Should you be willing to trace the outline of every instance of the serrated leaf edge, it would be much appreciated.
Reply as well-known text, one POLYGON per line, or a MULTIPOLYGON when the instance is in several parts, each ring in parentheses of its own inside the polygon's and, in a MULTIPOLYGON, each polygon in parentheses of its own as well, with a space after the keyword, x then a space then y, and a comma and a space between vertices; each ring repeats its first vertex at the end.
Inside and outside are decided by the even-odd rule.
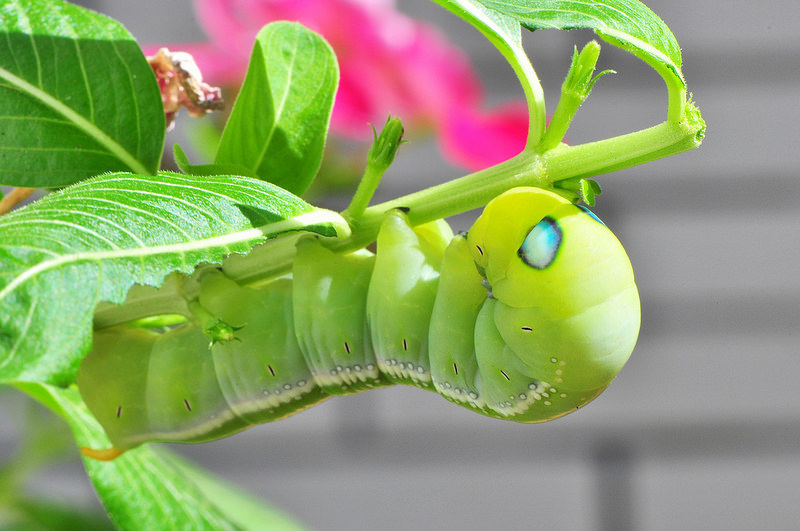
POLYGON ((30 279, 49 270, 56 269, 67 264, 83 262, 100 262, 117 259, 151 256, 165 254, 181 254, 196 250, 226 246, 230 244, 241 243, 296 230, 300 230, 311 225, 330 223, 340 236, 347 236, 349 232, 349 225, 338 213, 323 209, 315 210, 284 220, 255 228, 224 235, 181 243, 108 251, 74 253, 41 262, 17 277, 0 291, 0 302, 18 287, 30 279))

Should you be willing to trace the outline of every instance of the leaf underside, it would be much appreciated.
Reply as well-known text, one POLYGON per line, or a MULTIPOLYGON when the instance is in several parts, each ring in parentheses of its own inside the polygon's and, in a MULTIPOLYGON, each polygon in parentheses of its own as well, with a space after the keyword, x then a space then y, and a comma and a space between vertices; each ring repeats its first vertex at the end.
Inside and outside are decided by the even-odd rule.
POLYGON ((667 25, 650 9, 638 0, 434 0, 459 15, 458 6, 479 6, 487 18, 505 26, 508 40, 516 41, 513 31, 508 28, 508 17, 530 30, 549 29, 565 30, 583 28, 594 30, 603 40, 620 47, 641 58, 653 66, 662 66, 668 70, 683 84, 680 47, 667 25))

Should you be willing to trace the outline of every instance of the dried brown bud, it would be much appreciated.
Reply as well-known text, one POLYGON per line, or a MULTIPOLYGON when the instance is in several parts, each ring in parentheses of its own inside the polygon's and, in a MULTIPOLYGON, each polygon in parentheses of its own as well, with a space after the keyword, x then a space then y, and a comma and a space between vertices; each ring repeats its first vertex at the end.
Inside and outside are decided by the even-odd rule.
POLYGON ((162 97, 168 130, 174 126, 174 119, 177 112, 181 107, 185 107, 191 116, 202 117, 209 112, 224 109, 224 103, 221 96, 221 90, 217 87, 213 87, 203 82, 202 75, 192 56, 184 52, 172 52, 165 48, 160 48, 156 55, 147 58, 156 76, 162 97))

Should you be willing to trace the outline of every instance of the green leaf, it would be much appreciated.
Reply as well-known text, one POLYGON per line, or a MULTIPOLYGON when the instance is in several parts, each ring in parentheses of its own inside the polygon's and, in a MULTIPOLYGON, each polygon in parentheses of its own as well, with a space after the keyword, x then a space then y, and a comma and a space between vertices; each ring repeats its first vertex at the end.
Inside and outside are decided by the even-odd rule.
POLYGON ((150 66, 132 36, 117 22, 77 6, 58 0, 3 0, 0 4, 0 178, 3 184, 26 187, 60 187, 103 172, 128 171, 143 174, 155 174, 160 163, 165 129, 164 112, 159 90, 150 66))
POLYGON ((668 119, 675 122, 683 120, 687 109, 686 86, 681 70, 681 55, 678 43, 666 24, 654 13, 638 0, 433 0, 474 25, 495 44, 514 68, 525 89, 531 116, 531 124, 527 145, 532 148, 540 143, 544 130, 543 96, 536 76, 526 66, 517 49, 521 49, 519 38, 515 33, 516 24, 520 24, 530 30, 547 29, 566 30, 580 28, 592 29, 602 39, 629 52, 643 60, 657 71, 663 78, 669 91, 668 119))
POLYGON ((209 500, 213 500, 216 506, 225 511, 227 517, 243 529, 287 531, 300 531, 304 528, 275 509, 265 506, 263 502, 257 500, 250 495, 214 477, 206 471, 191 463, 173 454, 169 454, 168 460, 195 484, 209 500))
POLYGON ((257 35, 247 74, 221 138, 215 160, 217 164, 243 166, 262 179, 282 187, 297 195, 303 194, 320 168, 335 93, 338 83, 338 66, 332 49, 320 36, 296 23, 276 22, 265 27, 257 35))
POLYGON ((680 84, 684 84, 681 68, 681 52, 675 37, 664 22, 646 6, 637 0, 478 0, 487 8, 515 19, 528 29, 563 29, 590 28, 603 40, 620 47, 639 57, 665 75, 668 69, 680 84))
MULTIPOLYGON (((63 385, 72 382, 81 358, 90 344, 93 312, 99 300, 121 304, 133 283, 158 287, 168 273, 175 271, 189 273, 201 262, 218 263, 230 253, 244 253, 267 237, 289 231, 308 230, 328 236, 350 229, 338 214, 315 208, 275 185, 246 177, 218 176, 198 178, 163 172, 154 178, 127 174, 110 174, 83 181, 0 218, 0 380, 38 381, 63 385)), ((165 306, 162 313, 179 313, 186 308, 165 306)))
MULTIPOLYGON (((164 452, 156 452, 148 445, 127 452, 113 461, 105 462, 84 458, 86 470, 112 522, 120 529, 204 529, 217 530, 228 529, 299 530, 299 525, 279 512, 262 504, 231 486, 220 482, 210 474, 164 452)), ((17 387, 51 409, 67 421, 79 446, 94 448, 107 448, 110 444, 99 425, 84 404, 76 388, 62 389, 40 384, 18 383, 17 387)))
POLYGON ((513 46, 522 47, 520 25, 516 18, 502 14, 499 10, 487 8, 483 0, 433 0, 438 4, 472 24, 483 33, 489 36, 495 36, 513 46))

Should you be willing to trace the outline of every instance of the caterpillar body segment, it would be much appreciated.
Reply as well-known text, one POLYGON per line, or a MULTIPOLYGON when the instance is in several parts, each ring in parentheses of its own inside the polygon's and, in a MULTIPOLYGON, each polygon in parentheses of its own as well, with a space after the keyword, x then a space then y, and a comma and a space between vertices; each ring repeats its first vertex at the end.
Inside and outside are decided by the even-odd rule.
POLYGON ((453 232, 445 221, 438 221, 415 228, 410 227, 404 214, 398 210, 388 214, 383 221, 377 240, 377 254, 375 266, 367 297, 367 315, 378 365, 380 369, 392 382, 414 385, 427 389, 433 389, 430 373, 428 343, 431 314, 439 283, 441 262, 446 246, 453 237, 453 232))
POLYGON ((295 332, 305 361, 310 369, 314 381, 328 395, 346 395, 373 388, 390 385, 391 381, 378 369, 367 317, 367 295, 375 264, 375 255, 365 250, 343 255, 334 253, 321 245, 313 238, 299 241, 293 272, 293 296, 295 332))
POLYGON ((136 445, 134 432, 139 431, 147 434, 148 418, 147 403, 141 390, 147 389, 150 356, 156 341, 161 335, 139 328, 118 327, 113 329, 96 332, 93 338, 92 352, 83 359, 77 379, 77 383, 83 399, 116 447, 123 450, 136 445))
POLYGON ((190 323, 162 334, 123 326, 96 333, 94 348, 83 363, 78 383, 85 400, 104 428, 116 450, 125 450, 147 441, 199 442, 223 437, 254 424, 280 419, 328 398, 399 383, 436 391, 450 401, 489 416, 523 422, 540 422, 563 416, 593 399, 614 379, 634 348, 639 328, 639 300, 629 260, 616 238, 594 215, 552 193, 531 187, 509 191, 490 202, 467 236, 455 235, 443 220, 412 228, 402 211, 388 212, 380 229, 375 255, 364 250, 344 255, 335 254, 310 237, 299 242, 292 278, 281 278, 259 289, 242 287, 215 270, 201 278, 198 305, 233 332, 232 337, 210 338, 198 324, 190 323))
POLYGON ((475 333, 477 316, 487 299, 488 293, 477 267, 473 266, 466 238, 460 235, 453 238, 446 250, 443 258, 438 289, 432 310, 429 334, 429 344, 431 375, 436 391, 447 399, 485 414, 491 414, 480 397, 477 359, 475 353, 475 333))
POLYGON ((229 341, 206 342, 205 351, 210 353, 217 369, 217 378, 226 402, 234 413, 249 425, 273 421, 320 401, 328 396, 314 382, 309 365, 305 362, 295 332, 293 314, 293 281, 283 277, 269 284, 269 288, 256 290, 242 287, 215 270, 202 278, 199 302, 209 312, 234 328, 235 337, 229 341))

